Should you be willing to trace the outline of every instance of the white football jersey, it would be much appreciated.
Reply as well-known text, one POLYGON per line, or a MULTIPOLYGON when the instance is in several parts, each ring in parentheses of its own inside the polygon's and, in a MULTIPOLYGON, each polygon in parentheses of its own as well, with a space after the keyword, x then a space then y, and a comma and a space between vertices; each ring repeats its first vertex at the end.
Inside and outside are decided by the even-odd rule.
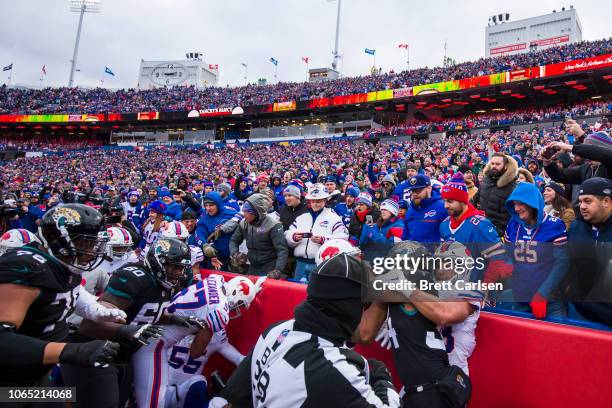
POLYGON ((450 297, 467 301, 475 308, 474 312, 467 317, 465 321, 441 328, 441 332, 445 339, 450 364, 459 366, 465 373, 469 375, 468 359, 471 355, 476 345, 475 333, 478 321, 483 304, 483 293, 472 291, 459 292, 447 291, 447 295, 441 298, 450 298, 450 297))

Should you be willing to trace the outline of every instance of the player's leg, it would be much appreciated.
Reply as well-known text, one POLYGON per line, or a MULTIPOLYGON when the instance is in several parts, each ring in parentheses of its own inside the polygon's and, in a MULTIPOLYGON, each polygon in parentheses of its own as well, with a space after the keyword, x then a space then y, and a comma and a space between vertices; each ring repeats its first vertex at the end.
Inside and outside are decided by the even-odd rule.
POLYGON ((180 384, 169 386, 166 395, 166 408, 201 408, 206 406, 210 398, 207 389, 207 383, 205 377, 201 375, 195 375, 188 380, 180 384))
POLYGON ((140 348, 133 356, 132 360, 134 371, 134 390, 138 408, 163 408, 165 403, 165 396, 167 385, 168 374, 167 351, 167 346, 163 340, 158 340, 140 348))

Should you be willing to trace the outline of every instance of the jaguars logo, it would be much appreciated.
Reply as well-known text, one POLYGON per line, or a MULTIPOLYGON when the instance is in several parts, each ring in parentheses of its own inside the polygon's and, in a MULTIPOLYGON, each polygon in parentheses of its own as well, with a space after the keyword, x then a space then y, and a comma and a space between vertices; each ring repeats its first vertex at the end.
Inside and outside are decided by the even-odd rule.
POLYGON ((416 185, 417 183, 417 179, 414 177, 410 179, 410 184, 412 185, 416 185))
POLYGON ((57 225, 61 227, 66 226, 75 226, 81 224, 81 217, 79 213, 75 210, 71 208, 65 207, 58 207, 54 212, 52 216, 53 220, 55 221, 57 225))
POLYGON ((156 254, 160 254, 169 251, 171 246, 170 242, 167 240, 159 239, 161 240, 158 240, 156 248, 156 254))

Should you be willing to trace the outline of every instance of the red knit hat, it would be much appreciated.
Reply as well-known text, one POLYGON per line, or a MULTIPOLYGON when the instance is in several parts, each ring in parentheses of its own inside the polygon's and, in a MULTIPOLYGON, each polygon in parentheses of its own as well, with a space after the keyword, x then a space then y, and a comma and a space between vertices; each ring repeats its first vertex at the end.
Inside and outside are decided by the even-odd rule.
POLYGON ((266 180, 268 183, 270 180, 270 179, 267 173, 263 172, 265 173, 260 173, 257 177, 257 179, 256 179, 258 183, 262 180, 266 180))
POLYGON ((463 174, 460 172, 455 173, 450 181, 442 187, 441 192, 442 198, 452 200, 458 201, 467 204, 469 200, 469 196, 467 186, 464 180, 463 174))

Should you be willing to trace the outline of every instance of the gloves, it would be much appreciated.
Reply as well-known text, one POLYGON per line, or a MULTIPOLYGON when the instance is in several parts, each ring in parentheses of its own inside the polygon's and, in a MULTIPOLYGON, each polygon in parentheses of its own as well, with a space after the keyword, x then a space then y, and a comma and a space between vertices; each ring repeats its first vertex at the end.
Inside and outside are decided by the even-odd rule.
POLYGON ((208 258, 212 258, 217 257, 217 252, 215 248, 210 244, 204 244, 202 247, 203 252, 206 257, 208 258))
POLYGON ((207 242, 210 243, 220 238, 222 234, 222 230, 219 228, 217 228, 216 230, 207 237, 207 242))
POLYGON ((509 278, 512 274, 513 270, 513 266, 505 261, 499 260, 490 261, 484 274, 484 283, 494 283, 500 280, 509 278))
POLYGON ((188 328, 196 328, 200 329, 205 328, 210 329, 206 323, 194 316, 181 316, 174 314, 170 314, 170 317, 168 321, 168 325, 175 325, 188 328))
POLYGON ((385 349, 390 350, 392 346, 390 339, 389 333, 388 322, 386 319, 385 321, 381 327, 375 339, 376 342, 379 342, 380 346, 385 349))
POLYGON ((115 337, 116 341, 124 341, 136 346, 146 345, 155 340, 159 339, 163 334, 164 330, 163 326, 148 324, 138 326, 130 325, 123 325, 119 328, 115 337))
POLYGON ((277 269, 271 270, 273 271, 268 272, 267 277, 273 279, 280 279, 281 275, 281 271, 277 269))
POLYGON ((530 305, 533 315, 538 319, 543 319, 546 317, 547 307, 547 299, 538 292, 536 292, 531 301, 530 305))
POLYGON ((89 366, 105 368, 117 357, 120 347, 117 343, 105 340, 94 340, 83 343, 67 343, 60 354, 59 359, 59 363, 71 364, 79 366, 89 366))
POLYGON ((123 310, 115 308, 108 308, 96 302, 91 304, 87 305, 84 310, 84 318, 96 322, 106 322, 125 323, 126 314, 123 310))

